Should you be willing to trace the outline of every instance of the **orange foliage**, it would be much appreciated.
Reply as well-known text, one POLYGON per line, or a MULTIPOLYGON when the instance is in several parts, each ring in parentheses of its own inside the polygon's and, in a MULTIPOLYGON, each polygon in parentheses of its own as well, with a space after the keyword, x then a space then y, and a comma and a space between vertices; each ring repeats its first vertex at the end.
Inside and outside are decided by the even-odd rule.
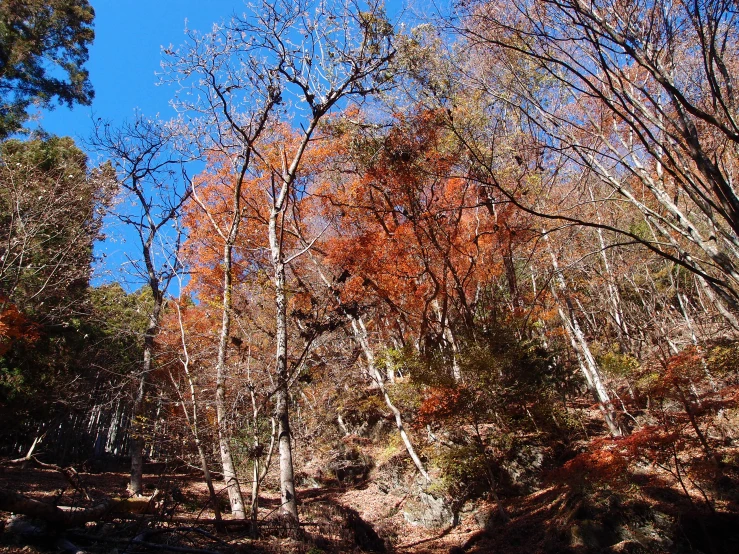
POLYGON ((437 423, 461 413, 460 404, 463 400, 463 396, 459 389, 447 387, 429 387, 425 392, 425 396, 417 413, 415 423, 419 427, 424 427, 429 424, 437 423))
POLYGON ((590 450, 578 455, 552 474, 553 479, 565 481, 585 479, 592 482, 598 482, 614 485, 627 480, 629 468, 635 463, 641 461, 652 463, 660 463, 673 455, 671 447, 679 438, 676 432, 666 432, 661 426, 649 426, 638 430, 626 437, 615 439, 595 439, 590 444, 590 450))
MULTIPOLYGON (((219 302, 222 292, 223 276, 222 263, 225 241, 216 229, 227 230, 233 215, 233 197, 236 178, 229 160, 222 154, 212 154, 209 159, 205 172, 194 179, 194 184, 198 197, 208 213, 192 198, 183 208, 183 223, 188 229, 188 238, 183 249, 183 258, 190 268, 191 279, 187 290, 196 293, 197 297, 206 302, 219 302)), ((239 280, 249 269, 262 249, 266 248, 266 239, 260 227, 265 217, 262 184, 261 180, 249 179, 244 182, 241 193, 241 201, 248 211, 242 221, 234 251, 234 279, 239 280)))
MULTIPOLYGON (((183 222, 188 231, 183 257, 190 268, 191 280, 187 289, 204 302, 221 302, 223 282, 222 260, 225 241, 216 230, 216 226, 225 234, 234 215, 235 205, 234 193, 238 177, 228 155, 215 151, 209 156, 206 170, 194 179, 194 185, 200 204, 193 197, 184 207, 183 222)), ((241 186, 240 205, 241 224, 233 247, 233 283, 245 282, 256 273, 265 271, 270 263, 267 227, 273 189, 273 178, 278 180, 282 171, 283 157, 290 159, 293 151, 298 147, 301 136, 285 124, 276 124, 264 135, 258 148, 260 156, 254 158, 241 186)), ((330 151, 331 145, 319 140, 310 145, 304 156, 300 173, 294 187, 292 202, 295 210, 287 216, 292 218, 296 213, 305 220, 309 220, 312 210, 308 185, 330 151)), ((283 237, 285 252, 299 245, 292 233, 285 233, 283 237)), ((261 286, 269 286, 268 280, 262 280, 261 286)))
MULTIPOLYGON (((352 275, 342 289, 343 302, 359 302, 376 297, 420 322, 434 319, 432 302, 453 304, 462 317, 473 318, 471 306, 480 287, 503 274, 502 243, 513 240, 503 222, 513 216, 509 209, 501 208, 494 215, 484 204, 481 191, 471 180, 453 175, 465 173, 455 141, 445 133, 442 115, 434 111, 420 110, 410 116, 397 116, 396 124, 370 162, 355 174, 338 182, 324 183, 320 191, 324 201, 324 215, 334 214, 334 234, 326 239, 326 262, 352 275)), ((336 142, 347 143, 347 138, 336 142)))
POLYGON ((0 296, 0 338, 0 356, 6 354, 10 349, 15 340, 23 339, 29 342, 33 342, 39 338, 39 334, 37 326, 18 310, 17 306, 4 297, 0 296))

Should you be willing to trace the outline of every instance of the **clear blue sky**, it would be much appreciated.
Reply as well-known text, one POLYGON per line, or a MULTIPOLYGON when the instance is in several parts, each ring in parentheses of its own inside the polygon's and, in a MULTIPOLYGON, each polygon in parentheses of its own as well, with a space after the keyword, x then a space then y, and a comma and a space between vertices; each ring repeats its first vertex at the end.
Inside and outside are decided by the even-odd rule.
POLYGON ((157 86, 156 72, 160 71, 161 46, 183 44, 186 21, 189 28, 207 32, 215 22, 221 22, 235 12, 244 12, 244 3, 239 0, 91 0, 95 12, 95 38, 87 65, 95 92, 95 98, 91 107, 78 106, 71 110, 61 107, 43 115, 40 124, 46 131, 59 135, 68 135, 78 139, 87 138, 92 130, 92 116, 119 122, 133 115, 135 108, 148 115, 159 113, 166 118, 170 113, 168 103, 173 94, 173 89, 157 86))

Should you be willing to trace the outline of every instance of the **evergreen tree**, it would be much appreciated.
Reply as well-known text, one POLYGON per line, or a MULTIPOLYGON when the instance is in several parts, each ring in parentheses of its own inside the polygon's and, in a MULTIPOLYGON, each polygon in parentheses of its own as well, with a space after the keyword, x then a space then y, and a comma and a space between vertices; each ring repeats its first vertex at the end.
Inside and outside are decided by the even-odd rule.
POLYGON ((60 104, 70 107, 76 103, 89 105, 94 95, 87 70, 82 67, 88 58, 88 47, 94 38, 93 23, 94 11, 87 0, 4 0, 0 5, 0 140, 20 130, 28 118, 28 110, 33 105, 49 109, 53 107, 55 100, 60 104))
POLYGON ((70 404, 74 396, 64 384, 75 383, 82 370, 86 339, 92 335, 85 315, 89 312, 86 299, 93 255, 93 242, 99 237, 104 205, 113 181, 102 171, 88 172, 86 157, 68 137, 23 142, 10 139, 0 147, 0 411, 4 416, 0 426, 6 431, 23 430, 30 420, 44 421, 56 398, 70 404))

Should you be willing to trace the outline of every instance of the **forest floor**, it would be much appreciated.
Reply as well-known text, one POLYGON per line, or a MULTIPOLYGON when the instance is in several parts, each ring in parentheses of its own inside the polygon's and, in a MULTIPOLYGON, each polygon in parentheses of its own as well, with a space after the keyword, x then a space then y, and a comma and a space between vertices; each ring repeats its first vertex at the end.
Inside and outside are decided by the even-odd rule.
MULTIPOLYGON (((395 552, 408 553, 448 553, 453 547, 462 545, 481 529, 472 515, 461 518, 460 524, 448 529, 428 529, 406 523, 402 511, 403 499, 381 492, 374 483, 367 482, 350 487, 324 487, 304 489, 298 492, 301 503, 301 533, 299 537, 283 528, 277 514, 280 494, 268 490, 260 496, 260 538, 252 538, 245 526, 229 525, 229 531, 213 539, 203 535, 176 541, 163 540, 158 543, 176 545, 196 551, 245 552, 293 552, 300 553, 377 551, 385 547, 395 552)), ((81 531, 67 536, 71 542, 78 540, 85 552, 102 553, 145 552, 146 548, 128 543, 146 527, 201 529, 215 536, 212 511, 203 509, 208 503, 207 487, 198 476, 185 474, 149 474, 144 476, 145 489, 150 495, 154 491, 169 491, 166 500, 157 504, 154 514, 111 516, 101 521, 88 523, 81 531)), ((87 507, 104 498, 125 498, 129 475, 125 472, 79 473, 77 478, 80 486, 76 490, 60 471, 38 467, 30 461, 25 468, 17 464, 0 464, 0 488, 18 492, 28 497, 62 506, 87 507)), ((56 535, 32 537, 9 533, 10 514, 0 512, 0 524, 5 530, 0 536, 0 553, 7 554, 60 551, 55 541, 56 535)), ((230 515, 226 514, 223 519, 230 521, 230 515)))
MULTIPOLYGON (((525 496, 505 498, 503 515, 494 503, 482 501, 462 509, 457 526, 433 529, 408 524, 402 511, 407 498, 383 492, 372 479, 348 487, 328 486, 300 489, 301 532, 291 531, 279 517, 279 494, 269 490, 260 495, 260 536, 254 537, 249 527, 226 516, 227 533, 216 533, 211 512, 202 508, 208 505, 207 487, 196 474, 147 473, 144 480, 147 492, 166 491, 148 514, 113 514, 73 530, 64 530, 63 537, 90 554, 132 554, 175 551, 183 554, 274 553, 319 554, 386 551, 407 554, 424 554, 565 552, 576 554, 591 552, 721 552, 739 552, 737 506, 728 506, 707 518, 691 510, 690 502, 681 496, 671 484, 643 488, 638 501, 614 504, 614 495, 586 498, 564 485, 552 485, 525 496), (680 546, 668 532, 679 527, 688 547, 680 546), (603 539, 609 548, 594 550, 585 543, 603 539)), ((78 473, 75 486, 60 471, 31 464, 0 464, 0 488, 61 506, 90 506, 104 498, 125 497, 129 476, 126 472, 78 473)), ((13 533, 10 514, 0 512, 0 554, 62 552, 57 541, 62 532, 51 529, 34 535, 13 533)))

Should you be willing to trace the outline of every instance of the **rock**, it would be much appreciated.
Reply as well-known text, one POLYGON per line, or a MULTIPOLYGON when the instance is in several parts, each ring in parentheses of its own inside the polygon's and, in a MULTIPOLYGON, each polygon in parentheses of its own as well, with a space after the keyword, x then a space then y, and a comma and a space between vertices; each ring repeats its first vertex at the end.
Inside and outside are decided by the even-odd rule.
POLYGON ((371 461, 362 456, 358 450, 354 449, 347 449, 345 450, 332 452, 332 458, 327 467, 329 473, 333 474, 340 483, 356 483, 367 478, 372 467, 371 461))
POLYGON ((494 517, 493 512, 489 509, 481 509, 474 514, 474 519, 477 525, 480 530, 484 530, 489 529, 493 521, 494 517))
POLYGON ((419 491, 415 496, 407 501, 403 513, 404 517, 409 523, 429 528, 437 528, 452 525, 454 521, 454 515, 452 509, 444 499, 435 497, 423 491, 419 491))
POLYGON ((384 463, 378 467, 375 473, 374 480, 381 492, 385 494, 394 494, 400 497, 404 497, 408 486, 413 486, 408 483, 409 462, 407 454, 405 452, 396 454, 390 458, 384 463))
POLYGON ((575 548, 580 547, 584 547, 590 549, 600 549, 608 546, 608 541, 604 540, 607 533, 603 525, 596 521, 590 520, 582 520, 573 524, 570 530, 570 545, 575 548))
POLYGON ((513 456, 501 463, 501 469, 507 477, 509 482, 522 494, 529 494, 535 491, 540 484, 540 475, 545 459, 545 451, 544 447, 530 444, 526 444, 515 450, 513 456))

